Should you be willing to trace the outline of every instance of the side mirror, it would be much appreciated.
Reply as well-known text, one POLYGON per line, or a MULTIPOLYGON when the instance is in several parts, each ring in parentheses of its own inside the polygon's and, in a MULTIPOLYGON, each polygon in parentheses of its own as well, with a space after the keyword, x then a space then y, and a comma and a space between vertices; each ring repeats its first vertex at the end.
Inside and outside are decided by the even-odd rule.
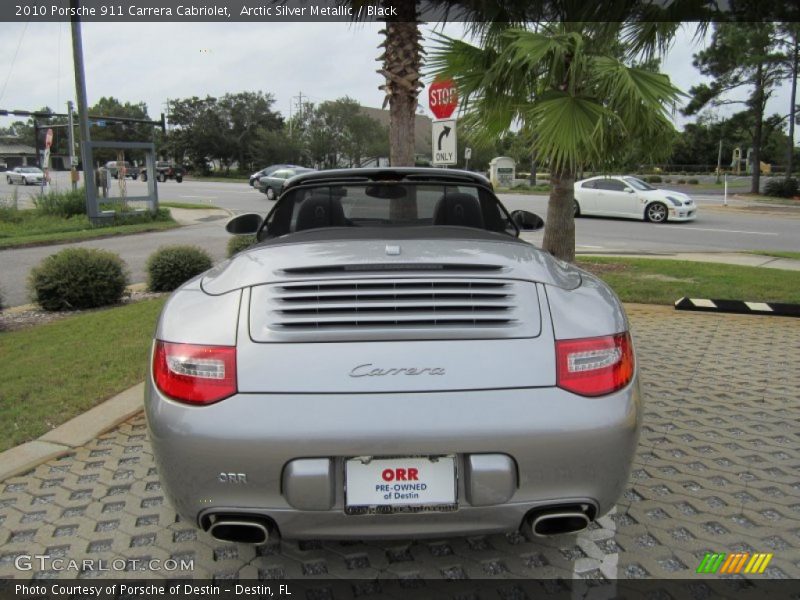
POLYGON ((524 210, 516 210, 511 213, 511 218, 520 231, 533 231, 538 230, 544 227, 544 222, 542 218, 535 214, 524 210))
POLYGON ((254 213, 246 213, 235 216, 228 221, 225 227, 227 232, 234 235, 254 234, 257 233, 263 222, 261 215, 254 213))

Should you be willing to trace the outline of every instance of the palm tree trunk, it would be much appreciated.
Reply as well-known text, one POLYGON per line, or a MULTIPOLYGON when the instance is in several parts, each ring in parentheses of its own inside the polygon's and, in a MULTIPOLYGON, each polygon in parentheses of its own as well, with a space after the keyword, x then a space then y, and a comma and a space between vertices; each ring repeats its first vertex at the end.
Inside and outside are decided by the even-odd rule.
POLYGON ((420 42, 421 36, 418 25, 417 1, 411 0, 394 4, 398 16, 385 24, 386 28, 381 32, 385 34, 383 55, 377 59, 383 62, 383 68, 379 71, 385 78, 385 84, 380 87, 386 94, 384 106, 389 105, 390 115, 389 137, 391 166, 414 166, 414 135, 415 113, 418 95, 423 86, 421 81, 422 49, 420 42))
POLYGON ((549 198, 546 223, 542 248, 557 258, 574 263, 575 257, 574 189, 575 174, 571 169, 565 168, 551 173, 551 190, 549 198))

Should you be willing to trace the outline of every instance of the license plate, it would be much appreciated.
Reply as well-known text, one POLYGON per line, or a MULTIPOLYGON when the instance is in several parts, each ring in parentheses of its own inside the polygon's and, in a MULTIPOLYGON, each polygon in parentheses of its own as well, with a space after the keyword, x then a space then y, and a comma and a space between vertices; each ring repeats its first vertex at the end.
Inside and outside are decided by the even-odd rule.
POLYGON ((367 460, 356 458, 347 460, 345 466, 345 498, 346 512, 353 514, 372 512, 391 512, 407 510, 435 510, 448 511, 456 509, 456 464, 454 455, 439 457, 416 457, 384 458, 367 460))

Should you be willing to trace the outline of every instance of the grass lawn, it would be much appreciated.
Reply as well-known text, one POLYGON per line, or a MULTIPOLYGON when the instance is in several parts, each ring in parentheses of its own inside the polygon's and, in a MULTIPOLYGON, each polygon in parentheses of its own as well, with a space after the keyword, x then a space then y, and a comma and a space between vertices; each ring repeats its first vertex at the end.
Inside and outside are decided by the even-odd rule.
POLYGON ((184 180, 209 182, 232 183, 249 183, 249 176, 232 177, 216 176, 196 176, 187 176, 184 180))
POLYGON ((177 201, 165 201, 163 202, 159 202, 159 207, 169 208, 192 209, 217 209, 220 208, 212 204, 190 203, 185 203, 177 201))
POLYGON ((578 256, 578 265, 598 275, 612 287, 623 302, 662 304, 670 305, 683 296, 698 298, 725 299, 764 302, 800 303, 800 272, 714 263, 704 263, 655 259, 634 259, 578 256))
POLYGON ((60 242, 75 241, 104 237, 170 229, 180 226, 167 214, 159 217, 155 220, 141 216, 132 217, 130 222, 119 221, 117 225, 93 226, 86 215, 78 215, 68 218, 44 214, 31 210, 14 211, 13 216, 6 219, 0 218, 0 248, 9 248, 60 242))
POLYGON ((755 250, 744 252, 747 254, 753 254, 781 258, 800 260, 800 252, 785 251, 759 250, 755 250))
POLYGON ((166 299, 155 299, 115 308, 85 313, 54 322, 17 331, 0 333, 0 451, 30 440, 143 380, 151 341, 157 317, 166 299))

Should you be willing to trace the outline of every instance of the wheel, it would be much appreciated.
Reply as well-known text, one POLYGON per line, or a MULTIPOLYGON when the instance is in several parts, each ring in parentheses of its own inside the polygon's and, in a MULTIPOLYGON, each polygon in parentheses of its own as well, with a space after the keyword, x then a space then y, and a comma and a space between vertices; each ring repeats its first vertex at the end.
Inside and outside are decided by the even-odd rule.
POLYGON ((159 173, 157 176, 157 180, 162 183, 166 181, 166 175, 162 173, 159 173))
POLYGON ((131 175, 131 179, 133 180, 137 180, 138 178, 138 174, 135 173, 131 175))
POLYGON ((146 172, 142 172, 140 175, 141 181, 146 182, 147 180, 147 174, 146 172))
POLYGON ((7 176, 7 184, 11 185, 12 183, 11 177, 9 176, 7 176))
POLYGON ((270 187, 266 190, 265 194, 266 192, 267 199, 271 201, 275 199, 275 194, 274 190, 270 187))
POLYGON ((23 185, 27 186, 28 184, 28 179, 23 176, 21 179, 20 183, 23 185))
POLYGON ((184 178, 180 175, 177 175, 175 178, 176 182, 181 183, 183 179, 184 178))
POLYGON ((575 218, 579 217, 581 213, 580 208, 578 201, 574 199, 573 202, 573 208, 574 206, 573 214, 575 218))
POLYGON ((658 202, 653 202, 646 207, 645 214, 645 220, 650 222, 657 223, 665 222, 667 220, 668 210, 665 204, 658 202))

